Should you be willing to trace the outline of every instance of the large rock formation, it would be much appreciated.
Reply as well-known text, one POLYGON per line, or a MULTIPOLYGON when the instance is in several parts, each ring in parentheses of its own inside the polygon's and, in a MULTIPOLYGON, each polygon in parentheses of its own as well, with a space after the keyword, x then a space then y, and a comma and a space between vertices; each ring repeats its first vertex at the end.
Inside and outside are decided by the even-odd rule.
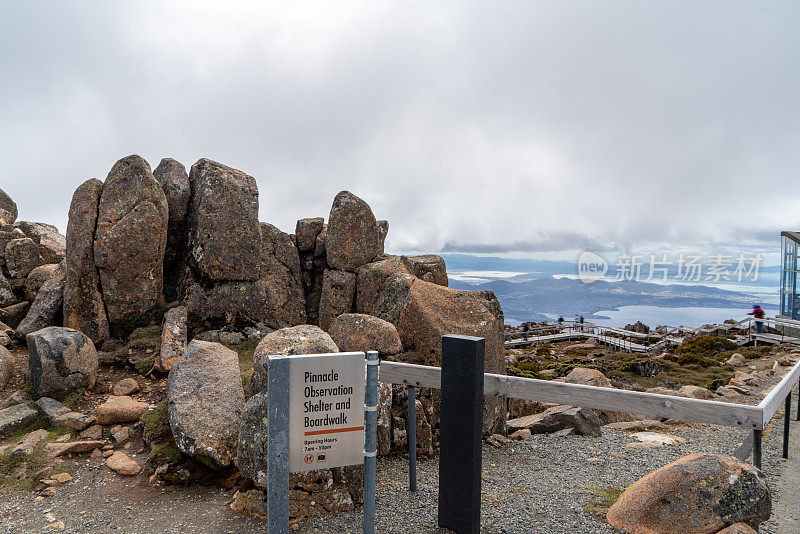
POLYGON ((201 159, 192 166, 189 179, 192 191, 192 199, 189 210, 185 258, 186 266, 183 271, 182 292, 188 311, 188 328, 191 333, 228 324, 248 325, 261 321, 266 315, 266 292, 263 284, 258 283, 261 274, 262 240, 258 220, 258 191, 254 178, 240 171, 206 159, 201 159))
POLYGON ((332 269, 354 271, 359 267, 372 261, 380 253, 381 245, 380 230, 372 211, 368 204, 358 197, 347 191, 342 191, 335 196, 329 218, 326 240, 327 263, 332 269))
POLYGON ((29 351, 29 362, 25 372, 27 381, 31 384, 35 398, 43 397, 59 398, 80 387, 94 388, 98 370, 98 359, 96 350, 91 340, 81 332, 63 327, 48 327, 27 335, 27 343, 29 351))
POLYGON ((70 205, 66 239, 66 273, 64 297, 64 325, 81 331, 96 343, 109 337, 109 327, 101 290, 99 274, 95 267, 94 256, 94 233, 97 221, 97 215, 103 183, 96 179, 90 179, 79 186, 74 193, 70 205))
POLYGON ((260 223, 260 229, 262 248, 260 284, 263 286, 265 295, 265 316, 263 321, 268 327, 279 328, 301 324, 306 321, 306 311, 299 254, 292 237, 269 223, 260 223))
POLYGON ((174 297, 176 293, 177 277, 185 240, 186 226, 189 204, 191 200, 191 187, 185 167, 174 159, 164 157, 153 172, 153 176, 159 184, 166 197, 168 208, 168 217, 167 240, 164 259, 164 275, 165 293, 169 293, 169 297, 174 297))
POLYGON ((238 356, 235 352, 218 343, 193 340, 188 345, 183 355, 173 366, 168 376, 167 387, 168 408, 170 427, 177 446, 182 452, 203 462, 213 468, 228 467, 236 456, 238 430, 244 407, 245 399, 240 376, 238 356))
POLYGON ((687 532, 713 533, 738 522, 757 523, 768 519, 771 512, 771 496, 765 476, 755 467, 732 457, 701 453, 697 453, 682 458, 643 477, 630 486, 610 509, 607 515, 608 522, 615 528, 627 533, 638 533, 655 532, 667 534, 683 534, 687 532))
POLYGON ((0 226, 12 224, 15 222, 18 215, 17 204, 0 188, 0 226))
POLYGON ((158 183, 154 178, 146 161, 135 154, 119 160, 112 168, 102 190, 94 239, 94 260, 99 272, 103 297, 111 329, 119 333, 127 333, 140 324, 144 315, 154 307, 161 299, 163 276, 163 262, 166 243, 168 216, 167 201, 158 183))
POLYGON ((258 220, 258 189, 254 178, 240 171, 207 159, 201 159, 192 166, 189 179, 192 191, 192 200, 189 214, 188 237, 188 260, 191 266, 198 271, 198 276, 209 281, 254 281, 258 279, 260 270, 261 242, 258 220))

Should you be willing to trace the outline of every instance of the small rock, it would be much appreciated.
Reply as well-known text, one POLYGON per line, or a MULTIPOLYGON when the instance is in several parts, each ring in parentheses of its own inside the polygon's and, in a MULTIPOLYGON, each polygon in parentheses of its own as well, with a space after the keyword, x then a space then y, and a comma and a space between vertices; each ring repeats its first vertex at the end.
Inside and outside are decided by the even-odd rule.
POLYGON ((670 427, 666 424, 656 420, 638 420, 636 421, 631 421, 610 423, 603 426, 605 428, 629 431, 646 431, 654 428, 663 429, 669 428, 670 427))
POLYGON ((125 378, 115 384, 112 391, 115 396, 127 396, 140 390, 140 386, 136 380, 132 378, 125 378))
POLYGON ((73 480, 73 477, 69 473, 64 472, 51 475, 50 478, 60 484, 64 484, 68 482, 73 480))
POLYGON ((631 434, 631 436, 641 442, 653 444, 660 446, 667 445, 674 445, 688 442, 687 440, 680 437, 663 434, 652 432, 639 432, 631 434))
POLYGON ((41 397, 36 402, 37 405, 50 422, 60 415, 70 412, 71 410, 57 400, 47 397, 41 397))
POLYGON ((101 440, 103 432, 102 426, 96 424, 87 428, 80 433, 79 436, 81 439, 90 440, 101 440))
POLYGON ((575 435, 575 429, 571 427, 572 428, 565 428, 552 433, 548 434, 548 437, 564 437, 568 436, 575 435))
POLYGON ((123 476, 132 476, 138 474, 142 468, 138 463, 123 452, 117 451, 112 454, 107 460, 106 464, 110 469, 123 476))
POLYGON ((60 427, 71 428, 80 432, 95 423, 95 417, 77 412, 68 412, 58 416, 51 421, 53 426, 60 427))
POLYGON ((742 354, 738 353, 734 353, 724 364, 733 367, 743 367, 747 365, 747 360, 742 354))
POLYGON ((55 495, 56 493, 56 489, 52 487, 47 487, 40 492, 39 495, 43 497, 51 497, 55 495))
POLYGON ((94 449, 90 455, 90 458, 95 459, 102 457, 103 455, 102 451, 99 449, 94 449))
POLYGON ((101 425, 108 425, 121 423, 138 421, 141 416, 148 410, 149 406, 147 403, 137 401, 128 396, 109 396, 105 403, 99 406, 96 411, 97 423, 101 425))
POLYGON ((757 531, 745 523, 735 523, 717 532, 717 534, 758 534, 757 531))
POLYGON ((530 430, 526 428, 523 428, 512 433, 509 437, 509 439, 522 441, 530 439, 532 435, 530 430))
POLYGON ((126 442, 129 438, 129 427, 117 425, 111 429, 110 434, 113 440, 117 443, 122 443, 126 442))
POLYGON ((38 416, 38 412, 23 404, 18 404, 2 410, 0 410, 0 437, 4 437, 10 434, 17 429, 22 428, 35 421, 38 416))
POLYGON ((108 458, 114 454, 114 451, 112 450, 106 450, 102 452, 102 456, 105 458, 108 458))

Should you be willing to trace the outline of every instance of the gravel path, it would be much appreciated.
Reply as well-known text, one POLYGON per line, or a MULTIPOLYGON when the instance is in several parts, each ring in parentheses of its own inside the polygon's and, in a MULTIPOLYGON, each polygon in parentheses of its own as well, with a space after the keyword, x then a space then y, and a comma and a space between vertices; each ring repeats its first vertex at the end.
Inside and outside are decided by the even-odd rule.
MULTIPOLYGON (((596 489, 622 489, 649 472, 692 452, 731 454, 745 438, 745 430, 686 423, 658 431, 686 438, 687 442, 673 446, 642 449, 625 448, 636 440, 628 432, 606 429, 602 438, 572 436, 556 438, 538 435, 525 442, 513 442, 499 449, 485 444, 483 460, 482 533, 614 533, 590 508, 596 489)), ((60 488, 56 496, 36 502, 34 494, 15 492, 0 494, 0 533, 25 532, 53 532, 52 522, 63 521, 66 532, 176 532, 231 533, 264 531, 264 521, 232 512, 228 507, 233 492, 212 487, 160 488, 148 486, 146 474, 123 480, 103 467, 99 460, 81 460, 74 481, 60 488)), ((440 532, 436 525, 438 481, 438 460, 422 460, 418 466, 419 491, 412 495, 407 491, 407 459, 401 457, 379 458, 377 484, 377 517, 378 533, 425 533, 440 532)), ((780 458, 782 419, 778 416, 765 433, 763 466, 774 492, 776 506, 785 491, 778 480, 786 461, 780 458)), ((316 517, 299 524, 297 532, 361 533, 361 509, 355 512, 316 517)), ((778 518, 762 526, 761 533, 780 534, 778 518)), ((800 439, 794 441, 792 454, 800 458, 800 439)), ((737 398, 738 402, 757 403, 761 397, 737 398)), ((780 377, 774 377, 763 388, 769 391, 780 377)))

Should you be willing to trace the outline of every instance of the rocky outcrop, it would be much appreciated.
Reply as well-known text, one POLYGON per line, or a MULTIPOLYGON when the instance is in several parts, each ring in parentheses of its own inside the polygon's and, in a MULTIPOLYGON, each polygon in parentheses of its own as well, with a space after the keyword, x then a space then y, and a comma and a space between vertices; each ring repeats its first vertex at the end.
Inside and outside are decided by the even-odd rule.
POLYGON ((393 324, 373 316, 362 314, 343 314, 335 318, 332 322, 328 332, 334 342, 338 346, 340 351, 347 352, 364 351, 378 351, 382 357, 399 354, 403 348, 396 328, 393 324))
POLYGON ((185 167, 174 159, 164 157, 153 172, 153 176, 159 184, 166 198, 168 209, 167 241, 164 258, 164 288, 169 298, 174 297, 177 289, 179 267, 184 247, 188 210, 191 199, 191 187, 185 167))
POLYGON ((732 457, 701 453, 684 457, 643 477, 630 486, 608 511, 607 520, 615 528, 627 533, 657 532, 667 534, 683 534, 687 532, 699 532, 712 533, 739 522, 756 524, 769 518, 771 511, 771 495, 765 476, 755 467, 732 457))
POLYGON ((431 254, 431 255, 408 256, 404 258, 408 263, 411 272, 420 279, 443 286, 448 286, 448 278, 444 259, 440 256, 431 254))
POLYGON ((380 298, 391 299, 393 294, 398 294, 407 292, 416 277, 410 272, 408 263, 398 256, 390 256, 358 268, 357 276, 357 289, 355 309, 358 313, 372 314, 380 298))
POLYGON ((188 261, 199 277, 211 281, 254 281, 258 279, 260 270, 261 242, 258 219, 258 189, 254 178, 240 171, 207 159, 201 159, 192 166, 189 178, 192 192, 192 200, 189 212, 188 237, 188 261))
POLYGON ((236 353, 220 344, 195 340, 189 343, 183 355, 170 370, 167 383, 167 393, 170 428, 178 448, 185 454, 201 461, 212 468, 228 467, 236 456, 238 430, 244 408, 245 398, 241 380, 238 357, 236 353))
POLYGON ((99 272, 101 288, 109 322, 113 332, 126 334, 141 324, 143 316, 161 300, 163 277, 163 261, 166 244, 168 217, 167 201, 158 183, 154 178, 146 161, 135 155, 121 159, 113 166, 102 189, 94 238, 94 262, 99 272))
POLYGON ((262 249, 260 284, 264 287, 265 299, 265 315, 262 321, 271 328, 280 328, 302 324, 306 321, 306 310, 299 253, 292 237, 269 223, 260 223, 262 249))
POLYGON ((311 325, 300 325, 274 331, 263 338, 255 348, 253 360, 253 373, 250 383, 250 392, 255 393, 265 388, 267 384, 267 370, 268 356, 273 355, 319 354, 339 352, 338 348, 329 335, 318 327, 311 325))
POLYGON ((258 219, 258 191, 254 178, 240 171, 206 159, 201 159, 192 166, 189 179, 192 191, 192 199, 189 209, 185 258, 186 266, 182 272, 183 279, 181 285, 188 316, 187 326, 191 336, 199 331, 230 325, 244 326, 262 322, 267 312, 267 297, 265 285, 261 283, 262 239, 258 219))
POLYGON ((65 326, 82 331, 96 343, 109 338, 109 327, 101 290, 99 274, 95 266, 94 257, 94 233, 97 221, 97 216, 103 185, 99 180, 90 179, 79 186, 74 193, 70 204, 66 240, 67 245, 66 256, 66 270, 63 313, 65 326))
POLYGON ((188 342, 186 325, 187 315, 187 308, 184 306, 178 306, 167 311, 164 318, 162 329, 161 348, 154 364, 157 369, 166 372, 170 370, 183 354, 188 342))
POLYGON ((48 327, 28 334, 26 339, 29 351, 29 361, 25 372, 27 381, 31 384, 35 398, 44 397, 60 398, 70 392, 82 387, 94 388, 98 370, 98 359, 96 350, 91 340, 81 332, 63 327, 48 327))
POLYGON ((62 325, 62 314, 65 279, 65 267, 62 262, 55 270, 50 278, 45 282, 37 293, 35 298, 25 317, 17 327, 16 334, 18 338, 22 338, 35 331, 50 326, 62 325))
POLYGON ((327 331, 333 321, 338 315, 351 312, 353 307, 356 291, 356 274, 347 271, 326 269, 324 273, 321 296, 319 306, 319 324, 322 329, 327 331))
POLYGON ((38 245, 31 238, 25 237, 10 240, 5 248, 5 262, 6 270, 12 278, 24 278, 36 267, 44 263, 40 255, 38 245))
POLYGON ((18 211, 16 203, 0 188, 0 226, 12 224, 15 222, 18 215, 18 211))
POLYGON ((358 197, 347 191, 342 191, 335 196, 330 213, 325 244, 328 264, 331 269, 355 272, 359 267, 373 261, 380 251, 381 245, 380 230, 371 209, 367 203, 358 197))
POLYGON ((55 226, 49 224, 24 221, 19 221, 14 226, 18 228, 29 238, 37 244, 40 256, 44 263, 53 263, 57 264, 64 260, 66 247, 66 239, 58 230, 55 226))

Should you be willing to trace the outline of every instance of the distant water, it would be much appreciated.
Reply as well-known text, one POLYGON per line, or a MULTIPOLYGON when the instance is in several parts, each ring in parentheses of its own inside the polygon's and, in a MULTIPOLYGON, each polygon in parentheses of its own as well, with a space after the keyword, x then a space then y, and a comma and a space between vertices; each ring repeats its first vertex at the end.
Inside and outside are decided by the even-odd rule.
MULTIPOLYGON (((596 312, 592 318, 587 317, 586 320, 602 326, 620 327, 640 321, 652 328, 661 325, 677 326, 682 325, 694 327, 701 326, 705 324, 720 324, 729 319, 741 320, 748 317, 747 313, 753 310, 748 308, 675 307, 677 308, 640 305, 621 306, 618 310, 604 310, 596 312)), ((776 309, 764 308, 768 316, 773 316, 779 311, 776 309)), ((551 319, 557 319, 558 316, 553 315, 551 319)), ((549 318, 552 314, 547 314, 549 318)))

